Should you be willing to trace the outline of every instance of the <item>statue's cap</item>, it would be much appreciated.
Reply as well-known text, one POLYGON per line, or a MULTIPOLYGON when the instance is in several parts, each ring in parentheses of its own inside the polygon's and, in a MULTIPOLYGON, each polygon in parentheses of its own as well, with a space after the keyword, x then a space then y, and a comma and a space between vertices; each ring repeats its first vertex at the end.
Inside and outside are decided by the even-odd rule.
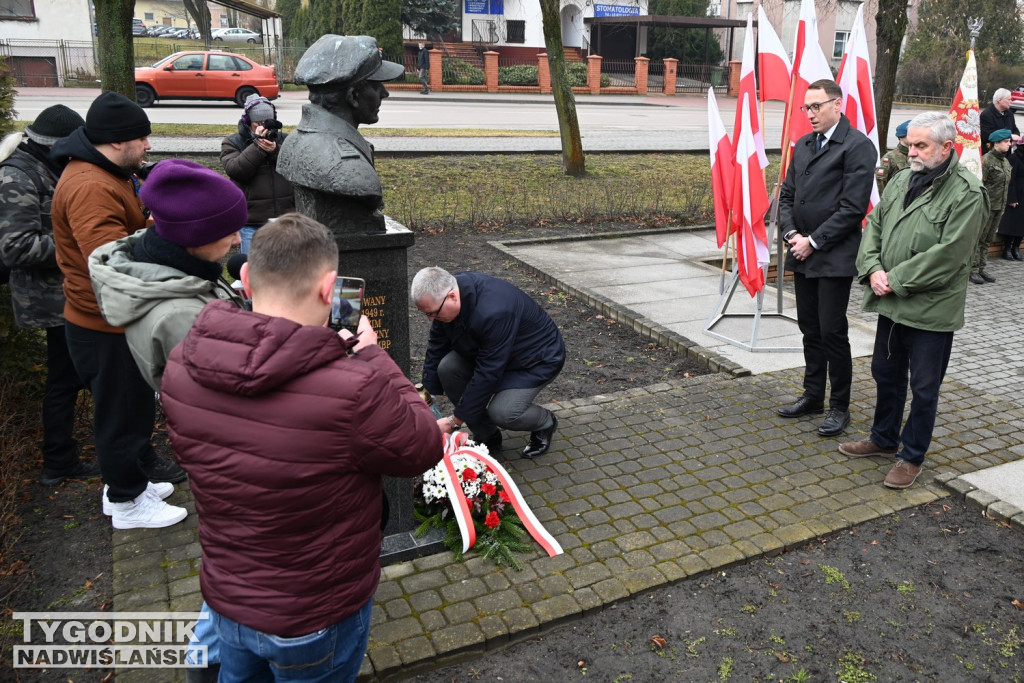
POLYGON ((365 80, 388 81, 398 78, 405 73, 404 66, 383 59, 375 39, 369 36, 341 36, 327 33, 309 47, 297 64, 294 79, 296 84, 309 86, 354 84, 365 80))

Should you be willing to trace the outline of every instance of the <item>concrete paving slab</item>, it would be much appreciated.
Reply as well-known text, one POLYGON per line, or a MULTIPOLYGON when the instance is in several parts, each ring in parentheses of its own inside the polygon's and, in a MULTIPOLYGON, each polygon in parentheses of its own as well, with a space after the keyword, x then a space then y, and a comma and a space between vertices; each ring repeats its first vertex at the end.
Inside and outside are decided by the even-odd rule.
POLYGON ((962 478, 979 489, 986 492, 1003 501, 1011 504, 1024 511, 1024 461, 1017 461, 962 475, 962 478))

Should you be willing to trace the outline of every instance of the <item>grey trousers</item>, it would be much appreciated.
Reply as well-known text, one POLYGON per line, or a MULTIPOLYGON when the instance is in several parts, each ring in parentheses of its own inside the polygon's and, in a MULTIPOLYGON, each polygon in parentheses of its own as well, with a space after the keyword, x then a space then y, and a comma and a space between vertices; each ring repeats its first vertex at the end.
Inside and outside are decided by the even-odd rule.
MULTIPOLYGON (((550 381, 536 387, 502 390, 493 395, 487 407, 486 417, 475 423, 466 423, 478 440, 488 439, 498 428, 514 431, 537 431, 549 428, 553 423, 553 416, 548 410, 532 403, 536 397, 550 381)), ((446 396, 455 406, 459 403, 474 372, 474 364, 452 350, 440 361, 437 371, 446 396)))

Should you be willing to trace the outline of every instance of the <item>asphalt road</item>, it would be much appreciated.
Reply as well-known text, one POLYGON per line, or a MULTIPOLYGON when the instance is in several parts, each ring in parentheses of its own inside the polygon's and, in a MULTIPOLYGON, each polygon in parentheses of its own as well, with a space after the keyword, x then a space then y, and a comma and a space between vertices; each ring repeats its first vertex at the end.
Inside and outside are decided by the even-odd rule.
MULTIPOLYGON (((703 96, 581 96, 577 97, 577 112, 585 144, 620 150, 707 150, 707 99, 703 96)), ((557 131, 557 120, 551 96, 518 94, 442 93, 422 96, 415 92, 395 92, 383 104, 378 125, 360 127, 367 137, 374 138, 374 128, 471 128, 557 131)), ((229 124, 237 122, 241 110, 231 103, 175 101, 157 104, 146 111, 154 123, 206 123, 229 124)), ((31 120, 47 106, 60 102, 85 115, 92 100, 100 91, 95 89, 24 88, 19 91, 15 103, 19 119, 31 120)), ((286 92, 275 102, 280 120, 287 125, 297 124, 307 95, 303 92, 286 92)), ((773 148, 781 136, 783 112, 781 103, 768 103, 765 114, 766 142, 773 148)), ((736 103, 734 99, 722 97, 719 104, 727 129, 731 129, 736 103)), ((897 122, 910 118, 921 110, 896 108, 891 121, 897 122)), ((894 136, 888 146, 896 145, 894 136)))

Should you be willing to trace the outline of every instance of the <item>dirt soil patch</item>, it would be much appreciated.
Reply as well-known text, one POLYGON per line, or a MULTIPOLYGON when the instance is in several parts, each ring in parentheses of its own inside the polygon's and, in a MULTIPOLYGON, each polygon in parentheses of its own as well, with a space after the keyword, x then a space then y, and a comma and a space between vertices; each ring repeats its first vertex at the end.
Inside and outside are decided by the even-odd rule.
POLYGON ((864 683, 871 681, 1020 681, 1022 677, 1024 538, 1020 531, 983 517, 978 509, 947 499, 890 515, 826 537, 776 557, 762 558, 660 588, 531 639, 415 678, 418 683, 506 682, 591 680, 604 682, 717 681, 757 682, 838 681, 864 683))
MULTIPOLYGON (((654 591, 536 638, 417 679, 424 681, 509 681, 590 679, 599 681, 826 680, 1021 680, 1024 614, 1012 601, 1024 598, 1024 536, 949 501, 887 517, 769 560, 757 559, 727 570, 654 591)), ((102 681, 111 671, 10 670, 11 646, 21 636, 10 616, 13 611, 110 611, 113 592, 110 522, 100 511, 100 483, 67 482, 54 488, 36 484, 40 462, 25 462, 19 512, 23 525, 12 572, 0 577, 4 628, 0 630, 0 681, 102 681)), ((410 276, 423 266, 478 270, 511 281, 541 303, 560 326, 570 353, 564 371, 539 397, 547 402, 611 393, 708 370, 686 358, 651 343, 545 283, 486 242, 495 240, 571 233, 568 226, 533 228, 517 226, 505 229, 453 230, 419 235, 409 254, 410 276)), ((427 320, 411 307, 413 376, 418 378, 425 346, 427 320)), ((588 231, 625 229, 622 225, 587 226, 588 231)), ((166 454, 164 435, 158 432, 158 448, 166 454)))

